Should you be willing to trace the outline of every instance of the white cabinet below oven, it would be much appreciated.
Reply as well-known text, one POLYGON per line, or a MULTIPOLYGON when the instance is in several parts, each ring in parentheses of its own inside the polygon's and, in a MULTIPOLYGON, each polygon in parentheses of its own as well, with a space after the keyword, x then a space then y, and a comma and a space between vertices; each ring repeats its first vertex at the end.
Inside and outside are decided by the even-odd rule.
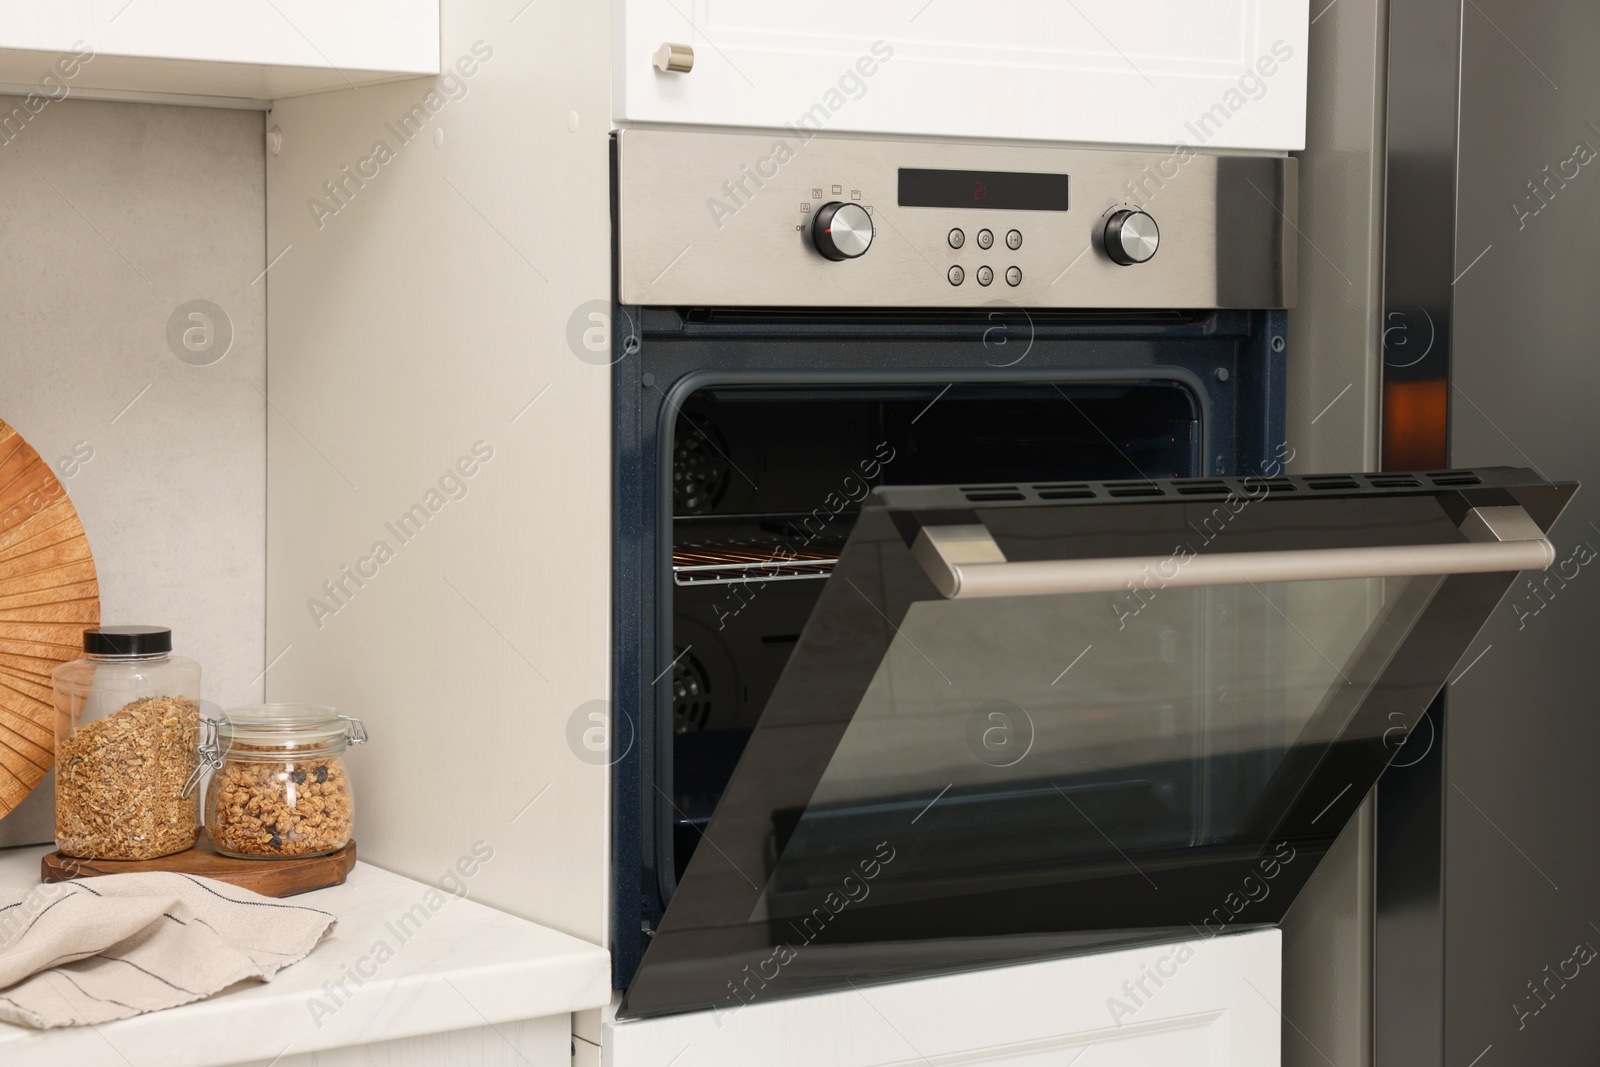
POLYGON ((613 101, 617 121, 784 128, 898 134, 1287 151, 1304 145, 1308 4, 1270 0, 1150 0, 1134 5, 1115 0, 1023 0, 979 6, 960 0, 902 0, 870 4, 823 0, 802 4, 775 4, 753 0, 618 0, 613 101))
POLYGON ((1281 934, 1274 928, 880 985, 858 983, 855 989, 821 995, 757 1001, 736 1009, 615 1022, 606 1027, 604 1067, 748 1067, 755 1063, 770 1067, 908 1067, 928 1063, 946 1067, 1060 1067, 1083 1056, 1086 1067, 1146 1067, 1158 1063, 1195 1067, 1276 1067, 1280 1062, 1281 934))

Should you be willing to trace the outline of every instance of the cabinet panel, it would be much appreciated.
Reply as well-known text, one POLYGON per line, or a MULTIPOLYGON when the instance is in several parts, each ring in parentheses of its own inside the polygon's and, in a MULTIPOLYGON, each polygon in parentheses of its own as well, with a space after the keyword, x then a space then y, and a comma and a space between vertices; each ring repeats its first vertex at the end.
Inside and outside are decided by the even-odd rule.
POLYGON ((72 4, 9 5, 0 34, 0 84, 43 96, 80 95, 200 96, 240 102, 265 100, 439 73, 439 0, 356 0, 324 5, 310 0, 275 0, 271 3, 216 4, 198 0, 85 0, 72 4), (63 57, 76 57, 65 66, 57 66, 63 57))
POLYGON ((237 1067, 570 1067, 583 1067, 583 1060, 577 1057, 576 1046, 584 1043, 571 1039, 567 1015, 541 1018, 299 1054, 290 1050, 273 1061, 242 1064, 237 1067))
POLYGON ((1303 148, 1308 5, 1264 0, 1154 0, 1138 5, 1092 0, 1068 4, 1029 0, 977 9, 947 0, 906 0, 881 6, 822 0, 804 5, 772 5, 750 0, 618 0, 614 105, 618 121, 792 128, 802 137, 819 129, 946 136, 1284 150, 1303 148), (665 43, 692 47, 693 69, 663 72, 652 59, 665 43))
POLYGON ((698 1067, 804 1067, 824 1063, 837 1067, 971 1067, 1002 1063, 1010 1067, 1058 1067, 1092 1051, 1095 1067, 1145 1067, 1156 1063, 1220 1067, 1277 1067, 1280 1061, 1281 936, 1275 928, 891 984, 865 985, 839 993, 756 1002, 745 1007, 612 1023, 605 1028, 604 1067, 665 1067, 690 1063, 698 1067))

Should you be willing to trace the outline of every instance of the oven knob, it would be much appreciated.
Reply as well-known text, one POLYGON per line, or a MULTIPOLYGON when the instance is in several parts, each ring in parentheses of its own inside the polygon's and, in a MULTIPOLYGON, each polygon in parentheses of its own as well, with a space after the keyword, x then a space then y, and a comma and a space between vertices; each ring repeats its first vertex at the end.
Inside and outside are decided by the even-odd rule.
POLYGON ((857 203, 829 202, 815 213, 812 231, 814 243, 818 251, 829 260, 840 261, 859 257, 869 249, 874 234, 871 216, 857 203))
POLYGON ((1132 265, 1146 262, 1156 254, 1160 239, 1159 229, 1153 217, 1143 211, 1123 210, 1113 214, 1106 224, 1104 235, 1105 248, 1110 258, 1119 265, 1132 265))

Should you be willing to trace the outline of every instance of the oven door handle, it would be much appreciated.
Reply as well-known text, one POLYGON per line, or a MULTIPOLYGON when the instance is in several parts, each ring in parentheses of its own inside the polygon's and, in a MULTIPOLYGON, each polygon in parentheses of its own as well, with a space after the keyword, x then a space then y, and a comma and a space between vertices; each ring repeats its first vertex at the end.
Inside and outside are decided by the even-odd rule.
POLYGON ((1555 561, 1555 551, 1541 528, 1519 505, 1472 508, 1460 527, 1464 542, 1270 551, 1198 553, 1040 561, 1008 561, 985 525, 923 526, 913 542, 912 553, 944 597, 954 599, 1122 591, 1132 588, 1190 587, 1320 580, 1543 570, 1555 561))

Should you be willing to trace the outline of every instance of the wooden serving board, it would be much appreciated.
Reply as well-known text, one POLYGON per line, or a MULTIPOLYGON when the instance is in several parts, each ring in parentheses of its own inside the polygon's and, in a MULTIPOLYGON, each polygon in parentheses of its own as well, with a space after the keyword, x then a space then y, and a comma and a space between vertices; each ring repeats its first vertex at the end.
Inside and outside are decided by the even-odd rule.
POLYGON ((41 881, 54 882, 112 874, 147 872, 175 872, 211 878, 273 897, 285 897, 342 884, 356 861, 356 842, 352 840, 338 852, 319 857, 293 858, 236 859, 218 854, 203 834, 195 847, 183 852, 153 860, 121 861, 80 859, 53 852, 43 856, 41 863, 41 881))

